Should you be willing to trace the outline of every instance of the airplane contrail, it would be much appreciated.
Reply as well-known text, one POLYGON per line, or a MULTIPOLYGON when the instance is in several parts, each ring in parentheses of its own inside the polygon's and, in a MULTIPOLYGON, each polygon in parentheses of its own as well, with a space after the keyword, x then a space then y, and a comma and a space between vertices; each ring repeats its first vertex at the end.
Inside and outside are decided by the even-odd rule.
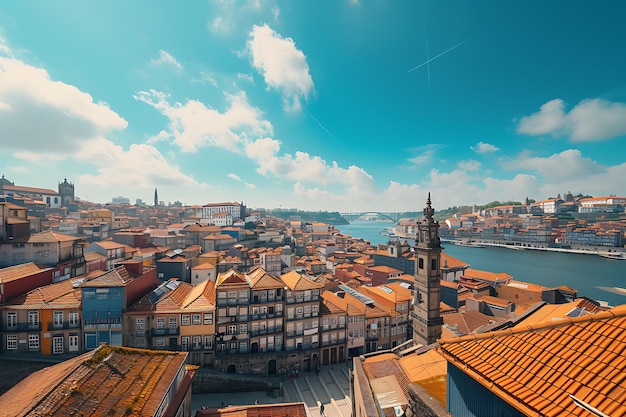
POLYGON ((312 119, 330 136, 338 143, 341 144, 341 141, 333 134, 316 118, 311 114, 309 110, 305 108, 305 110, 312 119))
POLYGON ((467 39, 453 46, 439 54, 431 58, 419 65, 407 71, 409 73, 420 68, 425 65, 426 65, 445 54, 459 47, 468 42, 477 36, 479 34, 475 34, 467 39))

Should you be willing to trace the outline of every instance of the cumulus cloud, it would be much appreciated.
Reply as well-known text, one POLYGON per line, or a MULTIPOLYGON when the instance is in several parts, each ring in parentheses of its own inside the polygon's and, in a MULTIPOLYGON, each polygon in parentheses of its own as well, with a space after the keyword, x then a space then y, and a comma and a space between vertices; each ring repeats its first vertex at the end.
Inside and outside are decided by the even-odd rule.
POLYGON ((251 183, 245 182, 244 184, 246 188, 252 189, 256 189, 256 185, 251 183))
POLYGON ((237 175, 234 173, 229 173, 227 176, 232 179, 237 181, 241 181, 241 178, 237 175))
POLYGON ((470 149, 479 154, 490 153, 500 150, 500 148, 499 148, 494 145, 489 143, 479 142, 474 146, 471 146, 470 149))
POLYGON ((250 32, 247 44, 247 49, 251 57, 252 65, 263 77, 269 89, 274 89, 281 94, 283 101, 283 108, 287 111, 300 111, 302 100, 307 100, 310 94, 314 93, 314 85, 304 53, 296 47, 295 42, 290 38, 284 38, 266 25, 260 26, 255 25, 250 32))
POLYGON ((551 135, 555 137, 569 136, 571 142, 587 142, 611 139, 619 136, 626 135, 626 104, 599 99, 584 99, 567 113, 565 109, 565 103, 560 99, 554 99, 541 106, 538 112, 521 118, 516 132, 533 136, 544 135, 551 135))
POLYGON ((92 96, 71 85, 58 81, 53 81, 45 69, 35 67, 14 58, 0 56, 0 124, 2 131, 0 142, 4 148, 16 151, 57 152, 73 148, 83 140, 126 128, 127 122, 105 103, 95 101, 92 96))
POLYGON ((160 50, 157 58, 151 60, 151 64, 155 66, 172 66, 179 71, 183 70, 182 69, 182 65, 168 52, 164 50, 160 50))
POLYGON ((155 186, 153 184, 168 185, 197 185, 196 181, 191 177, 182 173, 179 167, 169 163, 157 149, 147 144, 134 144, 127 150, 103 138, 99 138, 82 144, 76 155, 76 159, 91 164, 97 168, 97 174, 84 174, 79 179, 82 184, 107 187, 113 184, 122 184, 138 189, 155 186))
POLYGON ((195 100, 189 100, 183 104, 178 102, 170 103, 170 97, 164 93, 153 90, 137 92, 134 98, 151 106, 169 119, 169 129, 175 143, 185 152, 195 152, 200 148, 213 146, 229 150, 233 152, 240 152, 244 145, 249 139, 272 133, 272 126, 270 122, 262 118, 262 112, 249 104, 246 94, 242 92, 232 95, 227 94, 226 97, 229 103, 229 108, 223 113, 211 108, 206 107, 202 102, 195 100))
POLYGON ((601 172, 606 168, 589 158, 583 157, 579 149, 569 149, 552 155, 548 157, 535 157, 525 154, 520 155, 518 158, 503 164, 505 168, 509 169, 530 171, 542 177, 545 181, 552 182, 561 182, 565 180, 584 178, 601 172))
POLYGON ((164 130, 162 130, 157 134, 149 137, 146 143, 150 144, 154 144, 160 142, 170 139, 170 134, 164 130))
POLYGON ((480 169, 481 165, 482 164, 478 161, 474 160, 461 160, 463 161, 459 161, 458 165, 461 169, 469 171, 476 171, 480 169))

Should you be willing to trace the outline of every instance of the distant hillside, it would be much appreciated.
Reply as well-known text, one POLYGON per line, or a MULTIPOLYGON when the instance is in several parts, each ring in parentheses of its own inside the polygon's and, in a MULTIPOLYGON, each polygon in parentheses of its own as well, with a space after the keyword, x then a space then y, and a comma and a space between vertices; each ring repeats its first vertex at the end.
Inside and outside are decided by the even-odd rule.
POLYGON ((272 210, 268 211, 268 214, 287 220, 294 218, 299 218, 304 221, 315 222, 322 222, 328 224, 335 225, 350 224, 339 212, 333 212, 321 211, 317 212, 294 210, 285 210, 281 209, 279 210, 272 210))

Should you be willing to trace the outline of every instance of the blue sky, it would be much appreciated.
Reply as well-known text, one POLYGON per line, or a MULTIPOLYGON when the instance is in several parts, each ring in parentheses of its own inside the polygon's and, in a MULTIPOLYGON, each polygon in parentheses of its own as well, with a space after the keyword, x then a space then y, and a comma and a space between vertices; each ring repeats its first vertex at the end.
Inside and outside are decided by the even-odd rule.
POLYGON ((420 211, 430 191, 435 209, 500 200, 542 199, 569 191, 592 195, 625 194, 626 158, 624 143, 626 136, 626 3, 621 1, 364 1, 339 0, 265 1, 54 1, 9 0, 0 5, 0 173, 19 185, 54 189, 65 178, 75 183, 77 197, 103 203, 119 195, 151 202, 156 185, 161 201, 194 204, 242 200, 250 207, 349 210, 420 211))

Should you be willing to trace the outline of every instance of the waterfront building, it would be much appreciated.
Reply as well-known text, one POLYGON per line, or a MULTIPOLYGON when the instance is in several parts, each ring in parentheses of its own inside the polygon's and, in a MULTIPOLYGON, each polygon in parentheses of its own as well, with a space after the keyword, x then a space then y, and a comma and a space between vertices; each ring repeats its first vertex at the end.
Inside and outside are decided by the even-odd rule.
POLYGON ((27 377, 0 397, 0 409, 4 415, 16 417, 39 415, 54 417, 63 417, 77 415, 113 415, 120 416, 124 415, 161 417, 168 416, 191 416, 191 386, 197 367, 187 366, 187 353, 159 352, 102 345, 95 350, 38 371, 27 377))
POLYGON ((434 211, 431 205, 430 192, 424 210, 424 218, 417 223, 416 244, 414 248, 416 259, 413 310, 412 314, 413 322, 413 342, 425 346, 434 343, 441 335, 441 328, 443 324, 440 312, 441 288, 440 290, 441 273, 440 269, 442 248, 438 234, 439 223, 433 219, 434 211))
POLYGON ((610 196, 602 196, 598 197, 583 198, 579 202, 578 213, 617 213, 625 211, 626 203, 626 197, 610 196))

